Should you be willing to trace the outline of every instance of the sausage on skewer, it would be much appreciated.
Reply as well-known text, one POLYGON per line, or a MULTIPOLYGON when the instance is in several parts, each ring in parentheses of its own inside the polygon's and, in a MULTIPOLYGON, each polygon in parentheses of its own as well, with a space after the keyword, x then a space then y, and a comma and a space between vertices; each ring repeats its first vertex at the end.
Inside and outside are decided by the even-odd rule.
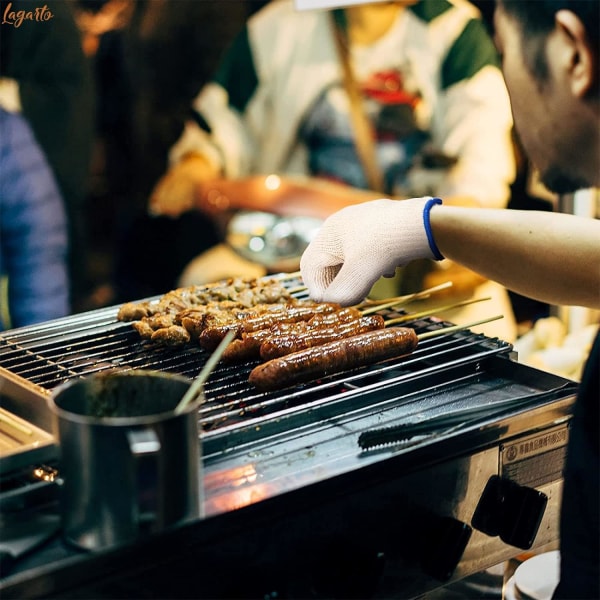
POLYGON ((427 332, 417 335, 413 329, 402 327, 391 327, 387 329, 372 331, 300 351, 262 363, 253 369, 249 376, 249 382, 262 391, 269 391, 311 381, 346 370, 366 366, 389 359, 405 356, 413 352, 420 341, 464 330, 502 318, 501 314, 464 325, 455 325, 427 332))
POLYGON ((293 352, 310 346, 314 346, 341 337, 348 337, 357 333, 384 327, 385 323, 382 316, 361 318, 361 313, 355 309, 346 308, 333 312, 317 313, 307 321, 288 322, 281 322, 267 328, 249 332, 242 332, 239 338, 232 341, 225 350, 222 357, 225 362, 239 362, 261 357, 265 360, 293 352), (262 356, 262 349, 266 345, 265 356, 262 356))
POLYGON ((286 335, 274 336, 267 337, 260 345, 260 358, 266 361, 308 348, 315 347, 338 339, 345 338, 358 334, 385 328, 385 319, 380 315, 368 315, 355 320, 325 327, 312 327, 303 332, 292 332, 286 335))
POLYGON ((307 323, 312 327, 318 327, 354 321, 361 318, 363 315, 361 311, 353 307, 345 307, 333 312, 323 312, 315 314, 307 323))
POLYGON ((288 323, 308 320, 317 313, 333 312, 342 308, 340 305, 331 303, 313 303, 305 305, 299 305, 285 306, 276 311, 269 311, 250 317, 236 320, 218 327, 206 327, 200 334, 198 339, 201 346, 208 350, 214 350, 230 329, 236 330, 238 338, 244 332, 248 333, 268 328, 278 323, 288 323))
POLYGON ((418 337, 413 329, 398 327, 373 331, 338 340, 273 359, 259 365, 252 370, 249 376, 249 382, 261 391, 273 390, 313 380, 346 370, 409 354, 417 347, 418 337))
POLYGON ((222 359, 226 362, 240 362, 258 358, 260 355, 260 348, 264 341, 275 335, 286 335, 293 332, 297 333, 308 330, 308 321, 301 321, 290 323, 279 323, 273 327, 252 332, 246 333, 242 332, 241 337, 237 339, 232 340, 223 352, 222 359))

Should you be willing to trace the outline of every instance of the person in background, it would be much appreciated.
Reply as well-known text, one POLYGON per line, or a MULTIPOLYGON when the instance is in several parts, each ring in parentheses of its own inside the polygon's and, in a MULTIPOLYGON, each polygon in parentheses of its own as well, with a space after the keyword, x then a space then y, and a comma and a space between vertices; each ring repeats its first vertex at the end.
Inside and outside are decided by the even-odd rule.
POLYGON ((198 211, 186 213, 179 218, 151 217, 147 211, 147 199, 156 181, 166 169, 168 150, 181 133, 192 100, 214 71, 220 54, 247 19, 249 13, 262 3, 257 0, 228 0, 225 11, 221 0, 151 0, 75 0, 75 10, 86 53, 92 61, 96 87, 96 140, 89 208, 90 244, 96 258, 94 278, 98 283, 94 297, 95 303, 105 305, 156 295, 174 287, 183 267, 196 255, 219 241, 213 221, 198 211))
POLYGON ((77 312, 89 291, 87 276, 88 257, 85 206, 93 140, 93 85, 90 66, 83 53, 80 34, 75 22, 70 2, 59 0, 49 0, 39 3, 29 0, 0 0, 2 18, 0 42, 0 105, 10 112, 19 112, 25 117, 55 176, 67 212, 69 232, 69 270, 72 310, 77 312), (39 14, 43 11, 44 18, 20 21, 15 17, 21 11, 39 14))
MULTIPOLYGON (((308 175, 400 197, 429 193, 443 196, 458 204, 499 208, 506 207, 515 173, 510 106, 493 43, 478 10, 470 3, 444 0, 410 0, 360 5, 329 11, 297 11, 292 0, 272 1, 252 16, 225 55, 213 79, 197 95, 183 133, 170 152, 170 168, 158 182, 149 200, 152 214, 177 216, 197 205, 196 196, 203 183, 215 178, 235 179, 257 174, 308 175), (365 153, 358 134, 357 118, 366 123, 373 148, 365 153), (357 89, 358 103, 351 100, 357 89)), ((506 317, 499 332, 505 340, 515 337, 515 326, 506 290, 469 272, 464 295, 496 296, 506 317)), ((423 274, 433 269, 429 260, 418 269, 402 273, 402 287, 387 289, 379 282, 378 296, 415 292, 429 285, 423 274)), ((447 260, 437 282, 459 278, 447 260)), ((200 283, 206 261, 197 270, 195 282, 200 283)))
POLYGON ((25 118, 20 113, 9 113, 0 107, 0 249, 0 276, 7 277, 7 289, 2 290, 2 309, 0 313, 0 330, 29 325, 68 315, 70 310, 69 299, 69 280, 67 264, 68 240, 67 219, 63 201, 53 173, 25 118))
MULTIPOLYGON (((329 217, 301 258, 302 275, 312 299, 352 305, 363 299, 378 276, 389 274, 395 267, 420 258, 450 258, 520 293, 553 304, 600 308, 600 220, 553 212, 488 210, 449 206, 443 200, 425 197, 401 202, 385 199, 345 208, 329 217)), ((600 185, 600 2, 585 0, 497 0, 494 20, 498 47, 503 55, 503 71, 511 99, 516 129, 528 154, 547 188, 562 194, 600 185)), ((560 528, 560 579, 554 598, 600 599, 600 483, 599 479, 600 429, 600 331, 591 349, 573 411, 565 469, 560 528)))

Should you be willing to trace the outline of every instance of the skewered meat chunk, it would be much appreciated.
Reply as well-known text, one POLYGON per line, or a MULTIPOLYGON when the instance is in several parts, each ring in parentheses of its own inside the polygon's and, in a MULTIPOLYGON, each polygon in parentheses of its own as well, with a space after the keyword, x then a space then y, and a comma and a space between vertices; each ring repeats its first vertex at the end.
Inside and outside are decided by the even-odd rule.
POLYGON ((260 279, 232 278, 224 281, 202 286, 194 286, 172 290, 155 301, 130 302, 121 306, 116 319, 123 321, 133 321, 133 326, 142 338, 169 344, 180 345, 187 336, 189 341, 198 339, 202 330, 207 326, 206 319, 209 314, 214 319, 229 322, 234 318, 238 319, 242 317, 242 311, 268 310, 266 307, 281 306, 282 302, 297 303, 282 282, 276 279, 260 279), (175 326, 182 329, 170 329, 175 326), (158 334, 163 329, 168 330, 158 334))
POLYGON ((132 326, 138 333, 142 339, 150 339, 155 330, 151 326, 146 320, 141 320, 133 322, 132 326))
POLYGON ((154 342, 174 347, 175 346, 179 346, 187 344, 190 340, 190 335, 183 326, 173 325, 172 326, 161 328, 153 332, 150 339, 154 342))
POLYGON ((117 316, 118 320, 127 321, 134 320, 160 313, 175 313, 191 307, 207 304, 212 302, 233 301, 243 306, 249 307, 260 303, 273 303, 291 299, 291 295, 285 286, 279 281, 275 279, 232 278, 222 282, 201 286, 194 286, 176 289, 168 292, 155 302, 143 301, 138 303, 130 302, 121 306, 117 316))
POLYGON ((153 333, 160 329, 167 328, 175 325, 174 319, 175 315, 161 314, 145 317, 132 323, 132 327, 136 330, 143 339, 151 339, 153 333))
POLYGON ((220 302, 211 302, 205 305, 201 305, 181 311, 175 317, 175 323, 181 325, 187 330, 190 335, 191 340, 197 341, 200 334, 205 327, 206 317, 213 314, 231 314, 232 311, 239 310, 243 308, 240 303, 232 301, 224 301, 220 302))
POLYGON ((269 391, 315 380, 328 375, 351 369, 365 366, 388 359, 402 356, 410 353, 417 347, 418 337, 412 328, 391 327, 388 329, 378 330, 360 334, 296 352, 261 364, 254 368, 249 375, 249 382, 261 391, 269 391))
POLYGON ((124 304, 120 307, 116 318, 120 321, 131 321, 138 320, 151 315, 153 310, 150 302, 129 302, 124 304))

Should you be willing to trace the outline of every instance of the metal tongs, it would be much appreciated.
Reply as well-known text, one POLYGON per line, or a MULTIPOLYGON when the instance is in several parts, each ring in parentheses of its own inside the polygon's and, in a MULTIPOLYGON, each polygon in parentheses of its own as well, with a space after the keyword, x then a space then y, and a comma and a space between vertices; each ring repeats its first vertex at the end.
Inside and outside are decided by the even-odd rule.
POLYGON ((562 385, 548 390, 502 400, 495 402, 491 405, 469 407, 452 411, 448 413, 420 421, 414 421, 401 423, 388 427, 365 431, 359 435, 358 444, 363 450, 368 450, 378 447, 405 442, 416 436, 433 436, 446 435, 461 428, 474 420, 499 416, 507 410, 517 407, 526 407, 530 404, 536 403, 547 398, 551 398, 560 392, 575 393, 579 387, 576 382, 566 382, 562 385))

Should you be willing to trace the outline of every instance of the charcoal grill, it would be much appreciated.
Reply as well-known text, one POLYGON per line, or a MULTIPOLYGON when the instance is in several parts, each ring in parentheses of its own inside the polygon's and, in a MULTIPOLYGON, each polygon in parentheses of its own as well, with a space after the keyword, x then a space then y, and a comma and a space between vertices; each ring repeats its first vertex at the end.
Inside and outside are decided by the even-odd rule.
MULTIPOLYGON (((316 382, 270 392, 258 392, 248 384, 248 374, 258 361, 218 366, 206 384, 206 402, 200 411, 205 475, 204 519, 154 537, 141 545, 85 555, 55 539, 18 562, 0 581, 3 597, 53 596, 70 597, 113 597, 131 593, 139 597, 387 597, 410 598, 502 562, 527 549, 533 551, 557 547, 557 519, 570 416, 576 388, 575 382, 519 364, 509 343, 466 330, 423 340, 410 356, 328 376, 316 382), (200 568, 203 576, 191 577, 200 568)), ((129 324, 116 320, 116 306, 0 334, 0 393, 3 407, 48 435, 33 454, 28 447, 2 458, 0 508, 5 513, 52 508, 58 485, 31 475, 34 468, 46 474, 54 468, 56 455, 46 398, 62 382, 109 369, 155 369, 196 377, 209 355, 201 348, 170 349, 143 342, 129 324)), ((451 324, 431 316, 406 323, 420 333, 444 328, 451 324)), ((399 314, 385 310, 386 318, 399 314)))

